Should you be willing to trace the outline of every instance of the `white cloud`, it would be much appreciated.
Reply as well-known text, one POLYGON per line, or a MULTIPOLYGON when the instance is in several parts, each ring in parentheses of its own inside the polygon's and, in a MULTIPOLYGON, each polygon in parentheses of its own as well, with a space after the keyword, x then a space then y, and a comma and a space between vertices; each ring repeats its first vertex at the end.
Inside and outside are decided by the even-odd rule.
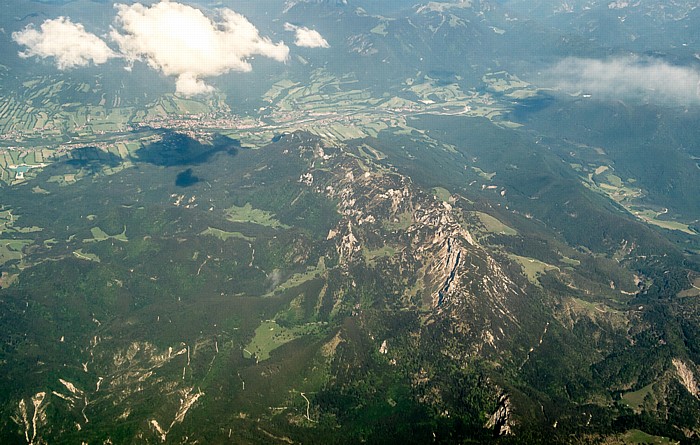
POLYGON ((631 99, 666 104, 687 105, 700 103, 700 71, 694 68, 672 65, 660 59, 631 56, 604 60, 573 58, 564 59, 543 73, 543 81, 556 89, 569 93, 583 92, 605 99, 631 99))
POLYGON ((55 58, 57 67, 62 70, 80 66, 86 66, 91 63, 98 64, 105 63, 108 59, 118 56, 99 37, 86 31, 82 25, 73 23, 69 18, 61 17, 45 21, 38 30, 31 25, 27 26, 24 30, 12 33, 12 39, 18 44, 27 47, 26 51, 19 52, 20 56, 26 58, 34 56, 45 58, 51 57, 55 58))
POLYGON ((109 35, 118 45, 121 52, 130 60, 144 60, 152 67, 167 75, 177 77, 176 87, 178 92, 187 95, 199 94, 211 91, 211 87, 201 79, 216 76, 232 71, 249 72, 252 68, 247 59, 254 55, 262 55, 281 62, 286 61, 290 50, 283 42, 273 43, 269 38, 260 36, 257 28, 243 16, 229 9, 220 9, 218 22, 208 18, 198 9, 183 4, 163 1, 149 7, 139 4, 127 5, 117 4, 116 26, 109 35))
POLYGON ((300 47, 319 48, 330 48, 328 43, 318 31, 309 29, 310 28, 296 26, 289 23, 285 23, 284 28, 287 31, 295 32, 295 45, 300 47))
POLYGON ((189 96, 193 95, 204 94, 211 92, 215 89, 212 86, 208 85, 202 80, 197 78, 195 74, 191 73, 183 73, 176 79, 176 91, 189 96))
POLYGON ((21 57, 54 58, 60 70, 91 64, 102 64, 111 58, 120 57, 127 59, 126 70, 130 70, 135 61, 143 60, 150 66, 166 75, 176 77, 176 91, 185 95, 192 95, 210 92, 214 89, 203 80, 232 71, 248 72, 253 69, 248 60, 255 55, 262 55, 284 63, 289 58, 289 48, 283 42, 273 43, 269 37, 261 37, 257 28, 243 16, 227 8, 219 10, 216 20, 209 18, 200 10, 180 3, 164 1, 146 7, 138 3, 130 5, 120 4, 115 5, 117 12, 110 36, 118 47, 118 52, 111 49, 104 40, 84 29, 83 25, 74 23, 68 18, 61 17, 45 21, 38 30, 31 25, 23 30, 12 34, 13 40, 27 49, 19 53, 21 57))

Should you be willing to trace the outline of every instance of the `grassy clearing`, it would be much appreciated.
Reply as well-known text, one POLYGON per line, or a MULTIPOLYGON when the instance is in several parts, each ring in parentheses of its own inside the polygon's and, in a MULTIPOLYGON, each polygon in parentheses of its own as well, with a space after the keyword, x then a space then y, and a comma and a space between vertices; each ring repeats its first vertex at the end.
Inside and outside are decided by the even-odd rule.
POLYGON ((509 257, 517 262, 521 265, 523 272, 530 282, 539 286, 539 277, 547 271, 555 270, 559 270, 558 266, 554 266, 532 258, 510 254, 509 257))
POLYGON ((654 436, 639 430, 634 429, 626 432, 623 437, 623 442, 631 444, 657 444, 662 445, 679 443, 671 441, 669 438, 658 436, 654 436))
POLYGON ((65 186, 74 184, 77 180, 81 178, 81 176, 74 174, 67 174, 65 175, 55 175, 50 177, 46 182, 52 183, 56 183, 61 186, 65 186))
POLYGON ((32 190, 33 193, 47 195, 51 193, 44 189, 39 186, 35 186, 32 190))
POLYGON ((691 235, 697 235, 697 233, 690 229, 689 225, 674 221, 661 220, 657 219, 660 213, 647 209, 642 210, 637 210, 631 211, 635 216, 649 224, 651 224, 666 229, 679 231, 691 235))
POLYGON ((695 297, 700 296, 700 277, 693 278, 689 276, 690 283, 691 287, 682 291, 677 295, 680 297, 695 297))
POLYGON ((213 236, 223 241, 225 241, 230 238, 241 239, 246 241, 251 242, 256 238, 247 236, 239 232, 228 232, 220 229, 209 227, 207 229, 200 233, 200 235, 206 235, 213 236))
POLYGON ((473 212, 477 216, 487 232, 492 233, 507 235, 513 236, 518 234, 517 230, 514 229, 506 225, 499 220, 492 216, 488 214, 481 212, 473 212))
POLYGON ((680 292, 678 294, 679 297, 696 297, 700 296, 700 289, 694 288, 690 288, 692 289, 687 289, 680 292))
POLYGON ((644 399, 647 395, 652 393, 652 388, 653 384, 650 384, 636 391, 625 393, 622 397, 622 402, 624 403, 636 412, 640 412, 643 405, 644 399))
POLYGON ((0 240, 0 266, 10 261, 17 260, 21 260, 23 256, 22 252, 25 246, 32 244, 33 241, 29 240, 0 240))
POLYGON ((478 175, 485 179, 489 181, 493 180, 492 179, 496 174, 496 172, 488 173, 477 167, 471 167, 478 175))
POLYGON ((372 160, 381 160, 386 159, 387 156, 382 152, 366 144, 361 145, 363 146, 358 147, 358 151, 366 158, 372 160))
POLYGON ((573 266, 578 266, 582 263, 579 260, 570 258, 566 256, 562 256, 559 261, 562 263, 573 266))
MULTIPOLYGON (((607 196, 621 205, 628 211, 636 217, 649 224, 666 229, 679 231, 691 235, 698 235, 688 225, 680 222, 659 219, 660 216, 666 214, 666 212, 660 212, 633 204, 634 200, 642 196, 641 190, 629 186, 619 177, 611 173, 608 166, 601 166, 596 169, 594 173, 589 173, 588 178, 584 185, 594 190, 607 196)), ((633 180, 629 179, 628 182, 633 185, 633 180)))
POLYGON ((609 166, 601 166, 597 167, 594 173, 596 175, 600 175, 608 170, 609 170, 609 166))
POLYGON ((293 275, 287 280, 279 285, 265 296, 271 296, 275 293, 284 291, 298 286, 317 277, 321 274, 326 271, 325 258, 321 256, 316 267, 311 266, 307 268, 307 271, 303 273, 298 273, 293 275))
POLYGON ((387 25, 387 22, 383 21, 376 26, 370 30, 371 33, 383 36, 386 36, 388 33, 386 29, 387 25))
POLYGON ((11 231, 14 223, 15 218, 12 214, 12 210, 4 210, 0 212, 0 233, 7 231, 11 231))
POLYGON ((126 236, 126 226, 120 234, 113 235, 109 235, 100 228, 99 227, 95 227, 91 229, 92 238, 88 239, 84 239, 83 242, 87 243, 94 242, 98 242, 107 240, 112 239, 124 242, 128 242, 128 238, 126 236))
POLYGON ((35 226, 31 226, 29 227, 15 228, 14 230, 19 233, 30 233, 39 232, 43 230, 43 228, 35 226))
POLYGON ((0 289, 8 288, 9 287, 16 282, 19 277, 19 274, 11 274, 7 272, 2 272, 0 275, 0 289))
POLYGON ((76 258, 83 260, 89 261, 100 262, 100 258, 96 255, 91 253, 86 253, 81 250, 83 249, 79 249, 73 252, 73 253, 76 258))
POLYGON ((252 340, 243 350, 244 357, 249 358, 254 357, 259 361, 263 361, 270 358, 270 353, 281 346, 297 338, 307 335, 315 335, 323 332, 324 324, 313 323, 295 327, 287 328, 280 326, 275 320, 266 320, 255 330, 255 334, 252 340))
MULTIPOLYGON (((642 191, 639 189, 626 184, 620 177, 612 173, 608 166, 600 166, 592 173, 588 173, 587 178, 583 184, 598 192, 606 195, 611 199, 619 203, 627 208, 636 199, 642 196, 642 191)), ((630 179, 627 183, 631 184, 634 182, 630 179)))
POLYGON ((289 228, 289 226, 283 224, 278 220, 274 218, 274 214, 263 210, 253 208, 250 203, 246 203, 243 207, 234 206, 226 210, 226 219, 232 222, 243 223, 250 223, 275 228, 289 228))
POLYGON ((452 198, 450 191, 442 187, 436 187, 432 189, 432 190, 435 196, 439 199, 444 202, 448 202, 448 203, 453 201, 452 198))
POLYGON ((568 308, 578 314, 584 315, 593 320, 600 319, 604 320, 619 329, 623 329, 627 326, 628 320, 625 313, 621 312, 603 304, 591 302, 576 298, 570 298, 566 300, 568 308))
POLYGON ((376 259, 386 257, 392 257, 396 255, 397 251, 396 248, 386 245, 378 249, 370 250, 364 247, 362 253, 367 262, 371 263, 375 261, 376 259))

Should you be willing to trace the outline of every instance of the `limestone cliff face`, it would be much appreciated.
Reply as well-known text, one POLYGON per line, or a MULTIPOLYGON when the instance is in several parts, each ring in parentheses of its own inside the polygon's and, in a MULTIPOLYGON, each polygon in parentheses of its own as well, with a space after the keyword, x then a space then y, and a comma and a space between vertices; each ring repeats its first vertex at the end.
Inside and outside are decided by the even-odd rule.
POLYGON ((493 429, 497 435, 509 435, 513 434, 512 428, 513 424, 511 408, 511 403, 508 395, 505 394, 500 397, 497 409, 491 416, 485 425, 486 428, 493 429))
POLYGON ((338 210, 342 217, 336 228, 328 234, 328 239, 333 241, 341 264, 363 261, 376 269, 383 269, 387 280, 396 280, 403 289, 403 297, 430 311, 435 320, 449 318, 457 330, 468 334, 473 341, 472 350, 480 351, 486 346, 496 350, 498 342, 505 339, 508 331, 517 328, 519 321, 513 306, 524 296, 524 291, 505 271, 499 260, 476 242, 462 216, 466 202, 457 197, 445 202, 415 186, 410 179, 365 157, 359 157, 349 149, 336 150, 330 155, 316 148, 315 153, 316 160, 308 173, 323 180, 315 184, 319 192, 336 201, 338 210))
POLYGON ((678 358, 673 358, 672 363, 675 368, 678 381, 685 387, 687 391, 695 397, 700 399, 700 387, 696 381, 694 372, 691 369, 687 364, 678 358))

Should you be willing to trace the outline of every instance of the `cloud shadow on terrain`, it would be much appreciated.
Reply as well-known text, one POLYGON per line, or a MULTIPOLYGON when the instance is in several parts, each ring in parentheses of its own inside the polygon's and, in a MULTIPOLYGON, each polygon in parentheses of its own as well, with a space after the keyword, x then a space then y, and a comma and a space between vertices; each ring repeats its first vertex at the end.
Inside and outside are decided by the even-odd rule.
POLYGON ((106 166, 107 167, 113 168, 119 165, 122 161, 122 159, 113 153, 107 152, 96 147, 89 146, 73 149, 70 153, 70 159, 64 161, 66 165, 90 172, 92 174, 96 173, 106 166))
POLYGON ((201 179, 193 174, 193 169, 189 168, 177 174, 175 186, 184 188, 189 187, 201 181, 201 179))
POLYGON ((147 145, 143 145, 137 152, 133 160, 165 167, 178 166, 200 165, 207 162, 218 153, 225 153, 231 155, 236 155, 240 146, 240 141, 221 135, 215 135, 210 144, 204 144, 184 134, 171 131, 164 131, 161 140, 147 145))

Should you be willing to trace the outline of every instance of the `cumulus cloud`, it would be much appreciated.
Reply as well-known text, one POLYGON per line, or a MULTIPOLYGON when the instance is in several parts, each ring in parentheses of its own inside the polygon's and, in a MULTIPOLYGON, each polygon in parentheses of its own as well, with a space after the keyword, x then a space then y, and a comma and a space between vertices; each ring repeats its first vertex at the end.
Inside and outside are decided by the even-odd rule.
POLYGON ((289 48, 282 41, 275 43, 269 38, 260 36, 258 29, 243 16, 229 9, 220 9, 215 19, 207 17, 201 10, 180 3, 163 1, 149 6, 138 4, 117 4, 114 24, 109 35, 117 50, 111 49, 103 39, 85 30, 83 26, 63 17, 45 21, 38 30, 31 25, 22 30, 12 34, 13 40, 27 49, 19 53, 22 57, 54 58, 60 70, 92 64, 102 64, 111 58, 120 57, 129 61, 125 69, 129 70, 134 62, 140 60, 166 75, 176 77, 176 92, 186 95, 196 95, 214 90, 205 80, 231 71, 248 72, 252 70, 249 59, 256 55, 262 55, 283 63, 289 58, 289 48))
POLYGON ((318 31, 309 29, 310 28, 296 26, 289 23, 285 23, 284 28, 286 31, 295 32, 295 45, 300 47, 317 48, 330 48, 328 43, 318 31))
POLYGON ((51 57, 55 59, 57 67, 62 70, 82 66, 86 66, 91 63, 101 64, 112 58, 117 56, 113 50, 108 47, 106 43, 94 34, 87 32, 81 24, 72 23, 69 18, 59 17, 55 19, 45 21, 38 30, 31 25, 27 26, 24 30, 12 33, 12 39, 18 44, 28 48, 18 54, 22 57, 27 58, 34 56, 45 58, 51 57))
POLYGON ((268 37, 261 37, 257 28, 243 16, 229 9, 220 9, 218 22, 208 18, 200 10, 183 4, 166 1, 149 6, 139 4, 127 5, 116 5, 117 10, 116 25, 110 34, 124 56, 131 60, 145 60, 150 66, 166 75, 177 77, 176 87, 178 92, 187 95, 206 93, 212 88, 201 79, 220 75, 232 71, 249 72, 252 68, 247 58, 258 54, 282 62, 288 59, 289 49, 283 42, 273 43, 268 37))
POLYGON ((543 81, 550 86, 568 93, 582 92, 606 99, 629 99, 666 104, 687 105, 700 103, 700 71, 694 68, 672 65, 660 59, 631 56, 604 60, 575 58, 564 59, 543 73, 543 81))

